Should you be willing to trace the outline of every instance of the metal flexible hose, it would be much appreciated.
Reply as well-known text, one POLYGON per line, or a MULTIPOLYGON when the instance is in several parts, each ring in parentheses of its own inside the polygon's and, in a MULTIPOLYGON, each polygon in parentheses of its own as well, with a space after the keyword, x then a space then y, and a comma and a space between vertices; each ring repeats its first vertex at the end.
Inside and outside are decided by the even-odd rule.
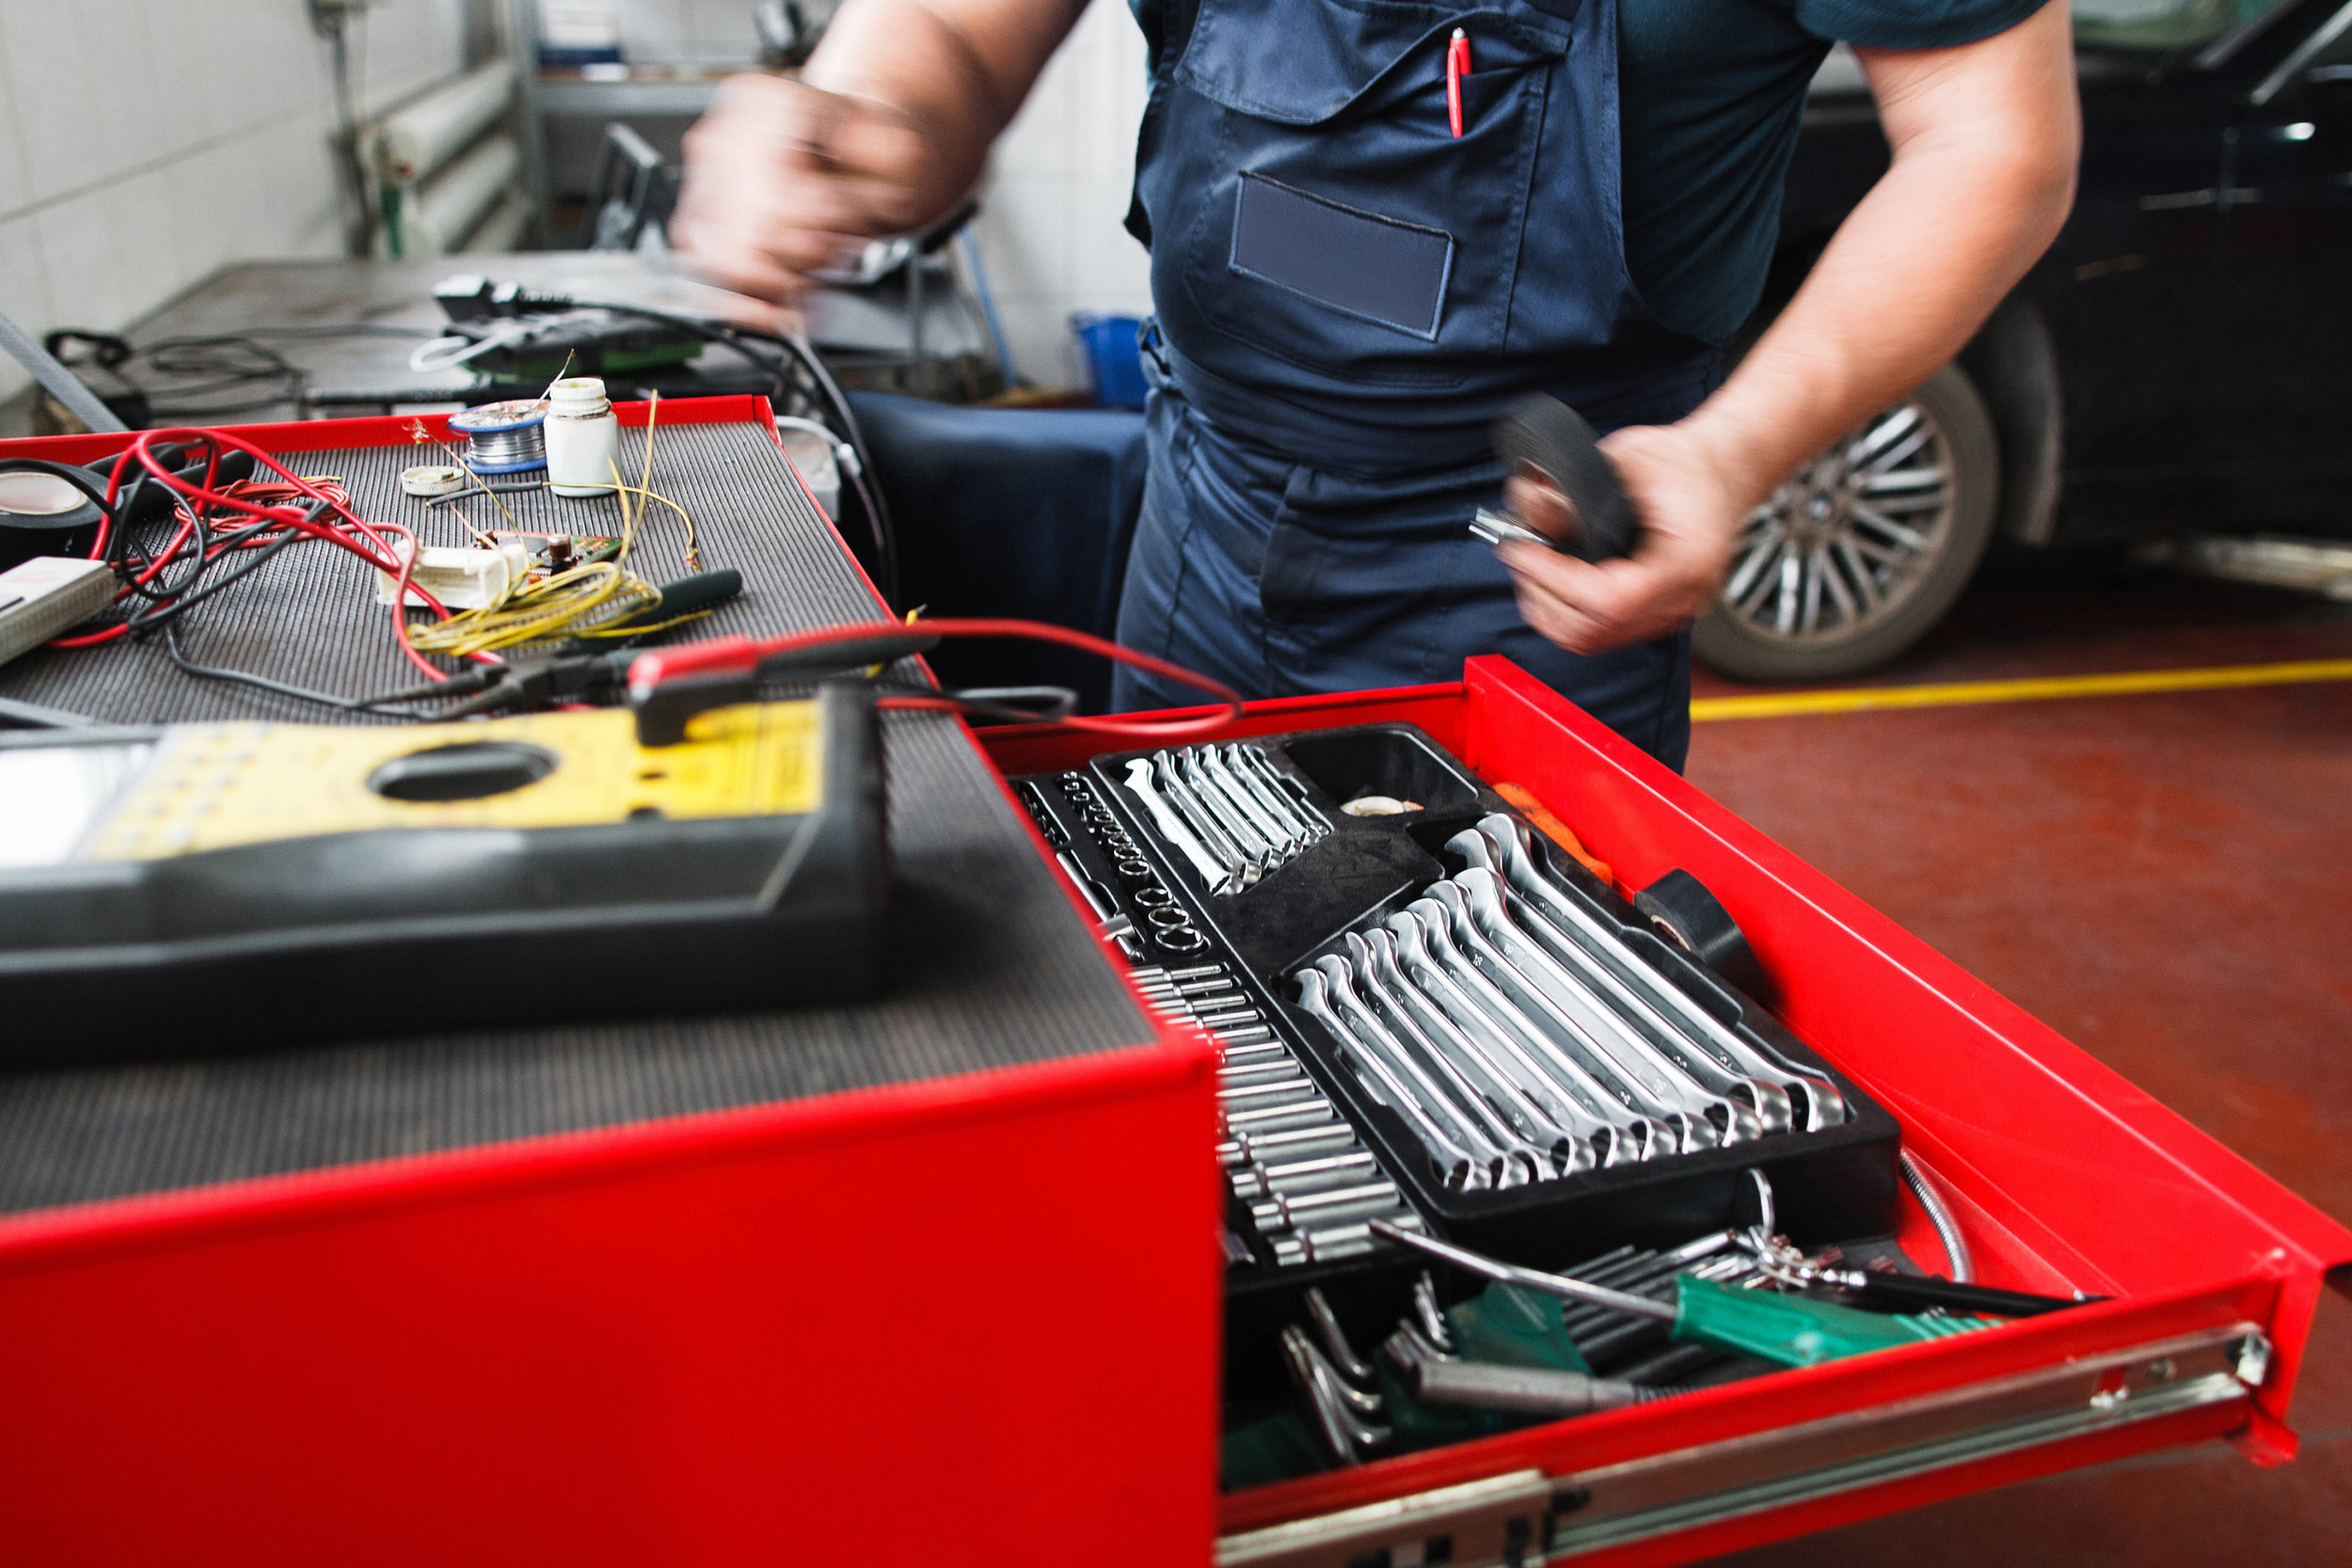
POLYGON ((1952 1281, 1970 1284, 1974 1278, 1973 1263, 1956 1217, 1908 1149, 1899 1154, 1900 1174, 1926 1212, 1947 1255, 1952 1281))

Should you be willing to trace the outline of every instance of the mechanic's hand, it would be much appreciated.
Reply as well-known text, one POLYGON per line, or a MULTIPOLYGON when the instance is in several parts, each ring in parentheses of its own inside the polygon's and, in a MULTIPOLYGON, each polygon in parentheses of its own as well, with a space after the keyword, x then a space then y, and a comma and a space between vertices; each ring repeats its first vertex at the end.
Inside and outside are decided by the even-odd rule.
MULTIPOLYGON (((1541 636, 1570 652, 1588 655, 1665 635, 1705 612, 1721 586, 1740 528, 1754 503, 1746 478, 1688 425, 1627 427, 1603 437, 1598 445, 1613 463, 1644 529, 1632 556, 1592 563, 1527 544, 1504 544, 1496 552, 1514 575, 1521 617, 1541 636)), ((1564 494, 1542 482, 1516 476, 1505 484, 1504 502, 1525 526, 1550 537, 1566 539, 1574 530, 1573 510, 1564 494)))
POLYGON ((941 205, 935 186, 942 160, 914 119, 886 104, 767 75, 743 74, 723 81, 712 109, 684 138, 688 175, 669 230, 676 249, 716 282, 758 298, 784 301, 810 286, 805 274, 850 262, 867 240, 911 231, 941 205))

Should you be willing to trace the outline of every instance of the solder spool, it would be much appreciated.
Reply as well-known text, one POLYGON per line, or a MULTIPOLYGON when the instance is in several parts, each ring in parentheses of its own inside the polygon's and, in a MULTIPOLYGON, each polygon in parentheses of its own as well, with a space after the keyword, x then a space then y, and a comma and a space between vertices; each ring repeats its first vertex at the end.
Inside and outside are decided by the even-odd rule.
POLYGON ((468 438, 467 467, 475 474, 509 474, 546 467, 544 424, 548 405, 545 400, 517 400, 491 403, 448 417, 449 429, 468 438))

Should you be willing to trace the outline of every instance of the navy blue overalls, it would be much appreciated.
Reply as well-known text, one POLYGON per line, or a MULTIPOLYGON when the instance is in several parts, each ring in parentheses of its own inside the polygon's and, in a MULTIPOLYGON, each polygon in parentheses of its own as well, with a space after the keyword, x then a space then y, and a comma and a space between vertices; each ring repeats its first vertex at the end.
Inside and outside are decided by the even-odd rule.
MULTIPOLYGON (((1400 0, 1196 0, 1187 37, 1171 24, 1138 145, 1137 197, 1150 229, 1156 325, 1145 329, 1151 467, 1119 625, 1120 640, 1262 697, 1457 680, 1466 656, 1502 652, 1644 748, 1678 768, 1688 745, 1688 633, 1584 659, 1557 649, 1523 625, 1505 569, 1466 529, 1477 506, 1496 504, 1502 476, 1487 434, 1499 410, 1530 388, 1554 391, 1600 429, 1680 419, 1713 388, 1716 351, 1657 322, 1629 281, 1620 232, 1616 0, 1494 0, 1473 8, 1400 0), (1446 79, 1447 43, 1457 26, 1469 37, 1472 71, 1460 81, 1463 135, 1451 134, 1446 79)), ((1199 694, 1122 667, 1113 699, 1121 709, 1196 703, 1199 694)))

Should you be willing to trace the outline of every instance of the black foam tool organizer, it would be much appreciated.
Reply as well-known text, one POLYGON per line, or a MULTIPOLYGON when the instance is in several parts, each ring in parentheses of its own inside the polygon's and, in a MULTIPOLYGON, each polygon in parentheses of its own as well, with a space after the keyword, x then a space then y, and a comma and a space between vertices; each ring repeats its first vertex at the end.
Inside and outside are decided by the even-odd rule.
MULTIPOLYGON (((1623 1245, 1667 1248, 1756 1218, 1747 1169, 1761 1169, 1772 1181, 1780 1229, 1804 1246, 1887 1236, 1894 1227, 1899 1135, 1895 1119, 1742 991, 1659 935, 1644 913, 1538 833, 1525 834, 1557 888, 1613 935, 1625 952, 1742 1037, 1836 1085, 1849 1114, 1836 1125, 1790 1131, 1499 1188, 1468 1191, 1443 1184, 1413 1126, 1361 1075, 1340 1040, 1299 1006, 1298 972, 1387 920, 1468 864, 1446 845, 1491 815, 1525 818, 1415 726, 1380 724, 1256 737, 1249 741, 1329 831, 1239 891, 1221 891, 1157 827, 1152 811, 1128 786, 1129 763, 1152 752, 1122 752, 1095 757, 1086 773, 1023 780, 1032 813, 1071 800, 1072 780, 1083 779, 1087 812, 1051 829, 1097 884, 1093 892, 1134 918, 1146 962, 1171 969, 1222 961, 1434 1233, 1505 1259, 1550 1269, 1623 1245), (1376 795, 1411 808, 1392 815, 1353 816, 1343 805, 1376 795), (1152 944, 1165 927, 1182 945, 1163 953, 1152 944)), ((1421 1264, 1386 1246, 1330 1261, 1282 1264, 1238 1200, 1229 1207, 1229 1227, 1249 1243, 1250 1259, 1228 1268, 1228 1395, 1280 1385, 1274 1342, 1283 1324, 1299 1320, 1303 1290, 1318 1284, 1349 1328, 1377 1338, 1397 1321, 1421 1264)))

